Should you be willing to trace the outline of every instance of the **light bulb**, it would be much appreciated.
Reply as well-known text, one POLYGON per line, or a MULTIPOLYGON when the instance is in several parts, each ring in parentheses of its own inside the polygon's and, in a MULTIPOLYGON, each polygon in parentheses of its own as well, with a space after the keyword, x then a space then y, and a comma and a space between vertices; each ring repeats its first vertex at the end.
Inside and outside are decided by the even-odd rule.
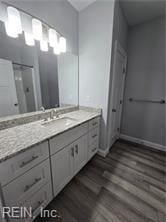
POLYGON ((17 35, 22 33, 22 28, 20 14, 18 10, 14 8, 9 6, 8 8, 7 6, 7 11, 8 17, 7 21, 5 23, 5 27, 7 35, 11 36, 9 37, 13 37, 15 38, 19 36, 17 35))
POLYGON ((42 38, 42 25, 41 21, 40 21, 37 19, 32 19, 32 25, 33 35, 35 40, 41 40, 42 38))
POLYGON ((48 42, 45 40, 41 40, 40 43, 40 47, 41 51, 48 51, 48 42))
POLYGON ((5 28, 7 35, 13 38, 17 38, 18 37, 18 33, 13 25, 7 21, 5 23, 5 28))
POLYGON ((60 51, 61 52, 65 53, 66 51, 66 39, 64 37, 60 37, 59 39, 59 43, 60 51))
POLYGON ((34 37, 33 39, 33 34, 26 32, 24 32, 25 40, 26 44, 29 46, 34 46, 35 44, 34 37))
POLYGON ((60 53, 60 48, 58 43, 54 46, 53 51, 55 55, 59 55, 60 53))
POLYGON ((50 47, 53 47, 54 48, 57 43, 57 34, 55 30, 53 29, 49 29, 48 31, 49 39, 49 43, 50 47))

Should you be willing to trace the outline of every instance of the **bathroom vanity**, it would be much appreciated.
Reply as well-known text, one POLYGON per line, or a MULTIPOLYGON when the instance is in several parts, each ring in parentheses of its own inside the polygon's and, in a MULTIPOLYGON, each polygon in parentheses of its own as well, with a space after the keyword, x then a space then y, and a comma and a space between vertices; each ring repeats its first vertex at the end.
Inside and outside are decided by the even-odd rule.
MULTIPOLYGON (((89 110, 79 109, 71 112, 59 115, 59 117, 48 121, 40 120, 6 129, 0 131, 0 180, 3 205, 9 207, 15 206, 26 207, 31 207, 35 218, 40 212, 40 207, 46 207, 50 201, 54 198, 77 173, 93 156, 98 151, 100 118, 101 112, 96 109, 89 110)), ((32 221, 32 219, 24 219, 18 220, 15 221, 32 221)), ((13 219, 8 221, 14 221, 13 219)))

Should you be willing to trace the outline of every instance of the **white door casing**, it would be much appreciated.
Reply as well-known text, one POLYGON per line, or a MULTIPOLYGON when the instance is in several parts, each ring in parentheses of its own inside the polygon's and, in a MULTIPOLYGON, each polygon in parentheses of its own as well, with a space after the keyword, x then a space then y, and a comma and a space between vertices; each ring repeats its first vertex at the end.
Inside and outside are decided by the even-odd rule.
POLYGON ((0 117, 3 116, 18 114, 19 112, 18 105, 18 101, 17 97, 15 84, 14 75, 12 64, 12 62, 7 60, 1 59, 0 60, 0 117))
POLYGON ((113 144, 119 137, 120 131, 121 118, 123 101, 124 89, 126 72, 127 58, 127 54, 118 41, 116 39, 114 47, 114 49, 113 71, 112 83, 111 88, 109 112, 108 121, 108 138, 107 136, 108 147, 110 148, 113 144))

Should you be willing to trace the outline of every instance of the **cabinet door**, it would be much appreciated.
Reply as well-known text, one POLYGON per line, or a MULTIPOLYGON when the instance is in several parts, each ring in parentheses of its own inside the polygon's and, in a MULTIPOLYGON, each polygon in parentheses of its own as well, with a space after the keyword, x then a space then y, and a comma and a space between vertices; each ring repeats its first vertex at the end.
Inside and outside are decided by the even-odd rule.
POLYGON ((74 147, 71 145, 66 147, 65 148, 57 153, 51 157, 52 173, 53 180, 53 184, 54 198, 58 193, 70 180, 72 176, 72 165, 74 157, 74 147))
POLYGON ((83 136, 78 139, 74 144, 74 148, 75 152, 74 157, 74 175, 86 164, 87 160, 87 156, 88 142, 88 136, 87 134, 83 136))

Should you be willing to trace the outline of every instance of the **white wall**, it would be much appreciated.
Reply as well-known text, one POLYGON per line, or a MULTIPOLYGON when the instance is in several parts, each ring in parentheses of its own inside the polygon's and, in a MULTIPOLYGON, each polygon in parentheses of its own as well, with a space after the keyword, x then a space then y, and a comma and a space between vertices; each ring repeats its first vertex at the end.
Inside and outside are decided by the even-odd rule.
POLYGON ((79 104, 85 106, 89 106, 98 108, 102 108, 103 112, 101 126, 100 149, 106 149, 106 123, 107 119, 108 99, 109 86, 110 72, 111 52, 112 42, 113 20, 114 10, 114 1, 101 1, 99 0, 80 12, 79 17, 79 104))
POLYGON ((165 17, 161 17, 150 21, 137 25, 131 28, 129 32, 128 51, 128 66, 126 80, 125 94, 121 133, 131 137, 133 137, 153 143, 166 146, 166 139, 165 135, 166 129, 166 119, 165 117, 166 105, 162 105, 153 103, 132 103, 128 101, 128 98, 148 99, 155 100, 166 99, 166 94, 165 90, 166 82, 166 74, 165 63, 166 59, 165 54, 166 45, 165 32, 165 17))

